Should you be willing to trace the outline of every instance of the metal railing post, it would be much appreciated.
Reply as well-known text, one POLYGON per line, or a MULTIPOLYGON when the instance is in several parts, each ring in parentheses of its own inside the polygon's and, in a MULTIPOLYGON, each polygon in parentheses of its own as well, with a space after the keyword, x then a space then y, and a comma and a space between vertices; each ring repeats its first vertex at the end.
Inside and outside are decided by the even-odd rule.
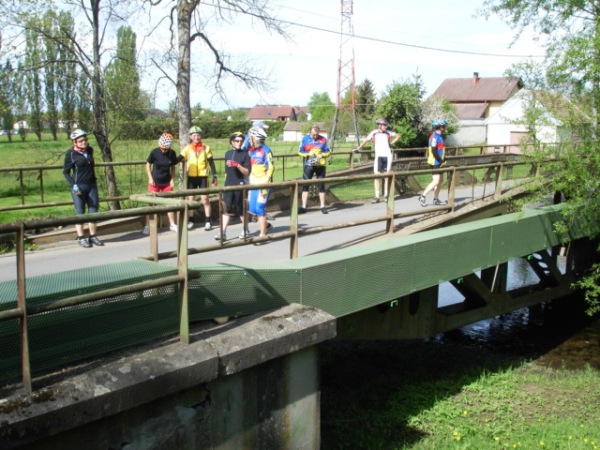
POLYGON ((395 175, 393 172, 390 177, 386 176, 383 180, 384 184, 389 182, 388 193, 386 209, 387 210, 386 229, 386 234, 393 234, 394 230, 394 210, 395 188, 395 175))
POLYGON ((187 344, 190 344, 189 313, 188 278, 188 230, 187 225, 188 207, 186 202, 181 210, 177 212, 178 216, 177 221, 178 225, 177 242, 177 261, 178 273, 182 280, 179 284, 179 291, 178 295, 179 299, 180 331, 180 341, 187 344))
POLYGON ((23 386, 26 393, 31 395, 32 391, 32 385, 28 336, 28 321, 26 299, 26 285, 25 262, 24 243, 25 235, 23 222, 20 222, 17 234, 16 250, 17 262, 17 306, 21 313, 20 320, 21 362, 23 386))
POLYGON ((158 242, 158 214, 152 214, 148 216, 148 221, 150 234, 149 235, 150 249, 150 253, 153 257, 154 262, 158 262, 158 249, 159 251, 158 242))
POLYGON ((451 208, 451 211, 454 211, 455 205, 455 201, 456 179, 457 177, 456 172, 456 168, 452 167, 450 172, 448 172, 449 176, 451 176, 451 177, 448 194, 448 203, 451 208))
POLYGON ((499 165, 497 169, 496 184, 494 198, 498 198, 501 196, 502 192, 502 185, 504 174, 505 168, 503 163, 499 163, 499 165))
POLYGON ((298 245, 299 241, 298 232, 298 207, 299 185, 297 181, 290 187, 291 192, 290 213, 290 231, 292 232, 292 236, 290 238, 290 259, 294 259, 298 258, 298 245))

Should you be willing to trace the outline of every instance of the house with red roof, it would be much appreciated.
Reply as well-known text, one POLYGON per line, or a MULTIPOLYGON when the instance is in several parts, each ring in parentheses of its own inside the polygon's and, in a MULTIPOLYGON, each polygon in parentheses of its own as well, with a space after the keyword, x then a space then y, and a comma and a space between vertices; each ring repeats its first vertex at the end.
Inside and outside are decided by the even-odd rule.
POLYGON ((484 121, 495 113, 515 94, 523 88, 523 81, 517 77, 480 77, 478 72, 474 72, 471 78, 451 78, 444 80, 432 95, 448 99, 457 109, 461 128, 458 133, 448 136, 447 143, 452 146, 456 145, 461 146, 482 144, 487 143, 492 145, 497 143, 487 142, 487 131, 484 121))
POLYGON ((296 121, 298 114, 296 108, 290 105, 257 105, 249 109, 248 120, 255 121, 253 120, 274 121, 296 121))

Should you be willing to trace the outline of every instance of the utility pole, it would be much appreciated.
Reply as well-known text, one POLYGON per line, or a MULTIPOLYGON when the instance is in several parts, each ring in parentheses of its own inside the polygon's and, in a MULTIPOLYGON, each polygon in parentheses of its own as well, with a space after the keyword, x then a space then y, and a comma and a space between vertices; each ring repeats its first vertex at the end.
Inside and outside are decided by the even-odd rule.
POLYGON ((340 0, 341 8, 340 54, 338 64, 336 106, 332 129, 330 136, 330 146, 333 151, 335 144, 336 134, 342 131, 345 137, 353 131, 358 146, 360 142, 358 133, 358 125, 356 111, 355 84, 355 68, 354 51, 350 43, 354 33, 351 19, 353 14, 353 0, 340 0), (351 115, 353 130, 340 130, 340 125, 345 123, 348 128, 348 121, 341 121, 342 116, 346 116, 351 115), (349 100, 347 104, 343 104, 344 100, 349 100))

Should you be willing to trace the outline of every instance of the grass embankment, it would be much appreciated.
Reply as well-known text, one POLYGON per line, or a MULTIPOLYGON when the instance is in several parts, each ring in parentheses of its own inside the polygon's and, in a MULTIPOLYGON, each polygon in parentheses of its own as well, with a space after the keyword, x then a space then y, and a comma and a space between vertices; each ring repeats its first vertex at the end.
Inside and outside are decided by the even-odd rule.
MULTIPOLYGON (((600 367, 551 368, 534 361, 499 355, 498 353, 447 342, 441 344, 430 341, 405 342, 365 342, 327 344, 322 350, 322 449, 404 449, 564 449, 600 449, 600 367)), ((588 344, 598 351, 598 333, 588 344)))

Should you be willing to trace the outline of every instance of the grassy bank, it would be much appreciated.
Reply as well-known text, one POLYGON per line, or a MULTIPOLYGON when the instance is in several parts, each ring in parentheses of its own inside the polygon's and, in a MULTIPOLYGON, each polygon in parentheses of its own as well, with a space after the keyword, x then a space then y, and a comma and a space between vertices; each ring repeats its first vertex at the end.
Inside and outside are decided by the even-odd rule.
MULTIPOLYGON (((586 357, 579 353, 576 368, 564 364, 548 365, 543 360, 516 358, 498 351, 467 346, 457 342, 430 341, 329 343, 322 347, 322 449, 478 449, 600 449, 600 368, 597 355, 593 367, 585 363, 586 357)), ((585 345, 600 354, 600 326, 596 323, 596 334, 585 340, 585 345)))

